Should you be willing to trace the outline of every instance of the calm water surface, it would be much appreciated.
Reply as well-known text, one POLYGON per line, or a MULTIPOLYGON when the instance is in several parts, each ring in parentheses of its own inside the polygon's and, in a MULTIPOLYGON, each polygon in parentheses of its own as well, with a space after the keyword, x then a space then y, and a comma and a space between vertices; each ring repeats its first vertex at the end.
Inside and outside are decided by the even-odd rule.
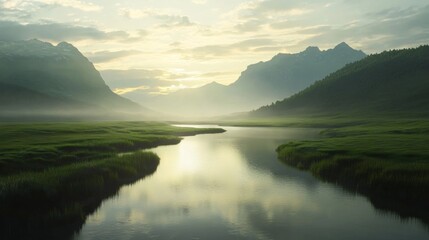
POLYGON ((394 215, 375 210, 364 197, 351 194, 342 190, 334 185, 320 182, 309 174, 284 165, 276 159, 275 147, 289 140, 315 138, 319 130, 284 128, 244 128, 226 127, 227 133, 186 137, 179 145, 159 147, 152 150, 161 157, 161 162, 155 174, 136 183, 122 188, 117 196, 105 201, 97 212, 88 218, 81 232, 75 238, 80 240, 89 239, 107 240, 112 239, 289 239, 293 240, 320 239, 375 239, 379 240, 412 239, 429 239, 429 230, 417 220, 402 220, 394 215))

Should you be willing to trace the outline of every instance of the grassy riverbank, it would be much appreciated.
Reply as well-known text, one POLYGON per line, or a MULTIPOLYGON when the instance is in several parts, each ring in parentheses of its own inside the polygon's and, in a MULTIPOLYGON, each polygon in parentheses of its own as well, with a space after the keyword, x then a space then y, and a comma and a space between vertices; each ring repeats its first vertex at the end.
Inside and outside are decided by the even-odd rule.
POLYGON ((85 220, 87 215, 91 213, 100 205, 102 200, 115 194, 122 185, 131 183, 150 174, 154 173, 159 163, 159 159, 155 154, 148 152, 137 152, 128 155, 84 162, 53 168, 40 172, 28 172, 6 177, 0 183, 0 211, 1 235, 6 239, 36 239, 44 237, 62 239, 66 238, 78 230, 85 220))
POLYGON ((429 189, 429 121, 424 119, 410 120, 386 120, 376 121, 348 126, 330 128, 322 132, 322 138, 314 141, 308 141, 290 142, 278 147, 277 151, 280 160, 290 165, 310 171, 316 176, 324 180, 336 183, 352 191, 363 193, 382 208, 393 209, 404 215, 417 216, 424 218, 425 220, 429 219, 429 212, 428 208, 429 196, 427 189, 429 189))
POLYGON ((293 127, 316 128, 327 128, 340 127, 353 126, 377 122, 377 123, 390 122, 392 121, 384 117, 377 116, 367 117, 354 117, 339 115, 328 115, 324 116, 318 115, 304 115, 302 116, 280 117, 232 117, 228 119, 207 120, 195 121, 172 121, 171 124, 186 124, 209 125, 229 126, 246 127, 293 127))
POLYGON ((181 128, 159 123, 135 122, 94 122, 90 123, 68 123, 6 124, 0 125, 0 200, 0 227, 2 239, 30 237, 34 239, 44 236, 49 236, 53 238, 67 238, 84 223, 86 216, 95 210, 105 198, 114 195, 122 185, 130 183, 155 172, 160 159, 154 154, 149 152, 132 152, 161 145, 176 144, 180 142, 181 136, 185 136, 207 133, 219 133, 225 131, 221 129, 207 129, 181 128), (131 152, 123 156, 116 155, 123 152, 131 152))
POLYGON ((25 171, 42 171, 47 168, 60 166, 95 159, 105 158, 120 152, 127 152, 136 150, 149 148, 161 145, 176 144, 180 142, 182 136, 186 136, 204 133, 215 133, 222 132, 222 129, 210 129, 180 128, 161 123, 141 122, 91 122, 87 123, 46 123, 24 124, 0 124, 0 131, 0 176, 19 173, 25 171))

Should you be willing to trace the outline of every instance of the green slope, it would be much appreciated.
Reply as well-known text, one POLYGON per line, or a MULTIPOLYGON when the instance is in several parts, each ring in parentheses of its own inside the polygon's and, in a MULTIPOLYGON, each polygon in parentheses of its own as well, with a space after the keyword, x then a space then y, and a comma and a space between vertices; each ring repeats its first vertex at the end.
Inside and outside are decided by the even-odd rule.
POLYGON ((1 101, 0 109, 2 112, 9 111, 19 111, 27 109, 38 110, 42 110, 47 107, 53 110, 60 110, 69 107, 73 108, 78 107, 83 107, 85 104, 69 99, 54 97, 32 90, 19 86, 2 83, 0 83, 0 103, 1 101))
POLYGON ((82 119, 99 118, 101 111, 106 111, 95 105, 69 98, 58 96, 52 96, 19 86, 1 83, 0 84, 0 120, 5 121, 41 120, 82 119))
POLYGON ((408 114, 423 116, 429 115, 429 46, 422 46, 414 49, 395 50, 373 55, 355 63, 350 64, 291 97, 270 106, 265 106, 252 113, 253 115, 266 116, 312 114, 363 114, 408 114))

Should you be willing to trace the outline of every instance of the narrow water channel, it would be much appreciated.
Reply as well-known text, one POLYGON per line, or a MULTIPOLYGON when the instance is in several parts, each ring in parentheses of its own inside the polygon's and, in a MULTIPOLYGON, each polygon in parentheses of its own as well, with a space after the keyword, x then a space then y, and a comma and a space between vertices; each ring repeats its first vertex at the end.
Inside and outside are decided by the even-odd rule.
POLYGON ((318 129, 278 128, 254 128, 226 127, 227 133, 186 137, 179 145, 159 147, 151 150, 160 156, 161 162, 157 170, 153 175, 131 185, 123 187, 116 196, 105 201, 96 213, 88 217, 81 231, 75 238, 79 240, 96 239, 104 240, 115 239, 284 239, 300 240, 315 239, 321 240, 370 239, 384 240, 407 239, 429 239, 429 229, 417 220, 402 220, 394 214, 376 210, 365 197, 349 193, 334 185, 317 180, 308 173, 286 166, 277 160, 275 150, 277 146, 290 140, 309 139, 317 137, 318 129))

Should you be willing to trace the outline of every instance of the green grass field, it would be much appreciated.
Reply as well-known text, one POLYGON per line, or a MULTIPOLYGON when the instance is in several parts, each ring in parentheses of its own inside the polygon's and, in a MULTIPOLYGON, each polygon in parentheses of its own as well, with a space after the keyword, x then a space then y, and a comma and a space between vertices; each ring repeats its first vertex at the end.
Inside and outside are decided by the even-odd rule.
POLYGON ((209 129, 181 128, 161 123, 139 122, 93 122, 89 123, 48 123, 26 124, 0 124, 0 237, 11 238, 22 238, 55 232, 59 235, 49 237, 62 238, 71 234, 82 225, 87 215, 94 211, 106 197, 114 195, 123 184, 131 183, 155 172, 159 162, 159 157, 152 153, 139 151, 156 146, 179 143, 182 136, 209 133, 222 133, 223 129, 209 129), (118 153, 130 153, 119 156, 118 153), (65 230, 64 226, 72 226, 65 230), (55 231, 55 227, 62 228, 55 231))

